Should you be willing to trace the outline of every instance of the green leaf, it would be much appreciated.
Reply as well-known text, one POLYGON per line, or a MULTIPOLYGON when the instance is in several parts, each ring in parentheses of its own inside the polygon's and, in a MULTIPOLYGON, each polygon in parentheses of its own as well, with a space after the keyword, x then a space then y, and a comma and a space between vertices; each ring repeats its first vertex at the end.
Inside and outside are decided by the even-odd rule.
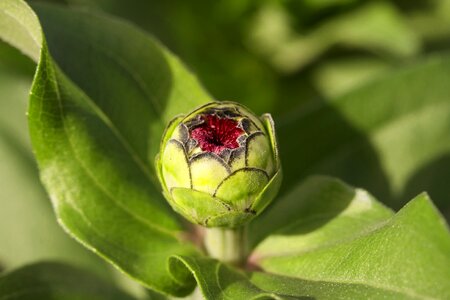
POLYGON ((285 175, 282 190, 287 191, 300 179, 304 179, 310 174, 325 174, 335 176, 357 186, 362 186, 393 207, 398 208, 415 195, 426 189, 434 197, 439 209, 449 213, 448 186, 440 179, 449 177, 450 129, 450 55, 441 55, 432 57, 421 63, 393 73, 337 99, 307 108, 278 122, 277 131, 280 144, 280 155, 285 163, 283 170, 285 175))
POLYGON ((418 35, 409 27, 407 22, 395 5, 386 1, 376 1, 357 6, 353 9, 331 18, 332 14, 318 25, 310 26, 300 34, 292 27, 292 19, 299 16, 290 16, 288 9, 276 3, 270 3, 262 8, 252 25, 249 44, 255 52, 265 55, 270 63, 281 72, 292 73, 304 68, 316 60, 322 55, 334 47, 341 46, 360 49, 370 52, 378 52, 398 59, 410 57, 418 53, 421 47, 421 42, 418 35))
POLYGON ((132 297, 85 271, 63 264, 46 262, 29 265, 0 276, 0 299, 33 299, 60 300, 67 299, 73 300, 77 299, 82 300, 88 299, 97 300, 103 299, 108 300, 113 299, 122 300, 133 299, 132 297))
POLYGON ((28 68, 29 60, 12 48, 0 43, 0 52, 9 55, 4 57, 9 60, 10 65, 0 65, 0 179, 0 269, 9 269, 39 260, 48 259, 64 261, 83 266, 103 276, 110 276, 110 271, 102 261, 82 247, 67 235, 63 231, 57 224, 49 200, 39 180, 37 167, 33 157, 29 140, 26 116, 28 94, 32 79, 32 73, 24 72, 28 68), (17 72, 17 65, 27 67, 17 72))
MULTIPOLYGON (((175 115, 212 100, 195 79, 172 54, 135 27, 123 22, 81 11, 70 12, 64 9, 40 4, 36 7, 43 29, 46 41, 42 45, 41 54, 30 97, 29 117, 30 133, 42 180, 49 194, 61 225, 80 242, 146 286, 163 292, 181 296, 193 290, 195 283, 187 272, 171 272, 167 265, 169 257, 174 254, 185 255, 197 254, 197 249, 185 239, 184 229, 162 196, 151 164, 156 153, 165 123, 175 115)), ((24 10, 28 9, 25 3, 20 2, 24 10)))
POLYGON ((319 281, 303 279, 299 276, 299 278, 278 275, 269 273, 255 272, 250 275, 251 283, 259 288, 263 288, 270 292, 284 295, 288 295, 296 299, 299 297, 308 297, 306 295, 310 295, 309 299, 339 299, 343 300, 348 299, 424 299, 413 296, 406 295, 399 292, 387 290, 362 284, 354 283, 327 281, 319 281))
POLYGON ((215 260, 207 258, 179 257, 175 257, 172 259, 172 263, 184 266, 192 272, 196 279, 203 295, 205 299, 215 300, 228 299, 240 300, 249 299, 254 300, 261 299, 290 299, 274 294, 276 293, 267 292, 251 283, 245 273, 237 270, 232 267, 215 260))
POLYGON ((274 224, 269 225, 270 236, 257 246, 249 259, 250 264, 262 269, 269 274, 255 273, 250 276, 252 283, 265 290, 294 296, 303 295, 317 297, 321 299, 384 298, 406 299, 415 298, 426 298, 445 299, 450 297, 450 235, 448 227, 425 193, 415 198, 395 215, 375 201, 367 192, 357 189, 353 189, 335 180, 319 177, 308 180, 280 201, 266 214, 251 224, 250 236, 255 234, 257 240, 263 231, 262 227, 271 219, 274 224), (287 220, 276 219, 281 213, 287 220))
POLYGON ((379 78, 390 70, 391 66, 386 62, 377 58, 370 58, 362 56, 353 56, 350 58, 328 59, 320 63, 315 70, 313 74, 315 86, 320 90, 321 94, 325 95, 327 99, 335 99, 339 96, 342 96, 356 88, 360 87, 374 79, 379 78))
POLYGON ((258 244, 257 255, 270 255, 270 253, 279 253, 283 251, 298 251, 334 243, 363 231, 368 227, 388 219, 393 215, 392 211, 376 201, 373 197, 364 190, 352 188, 339 180, 326 177, 316 176, 307 179, 282 198, 277 200, 260 216, 249 225, 249 233, 250 245, 253 249, 258 244), (269 234, 271 238, 265 239, 269 234), (284 234, 278 235, 278 231, 284 234))
POLYGON ((0 38, 14 46, 20 50, 35 61, 39 60, 39 55, 42 43, 42 34, 38 19, 32 9, 26 5, 22 1, 10 0, 4 0, 0 2, 0 38))

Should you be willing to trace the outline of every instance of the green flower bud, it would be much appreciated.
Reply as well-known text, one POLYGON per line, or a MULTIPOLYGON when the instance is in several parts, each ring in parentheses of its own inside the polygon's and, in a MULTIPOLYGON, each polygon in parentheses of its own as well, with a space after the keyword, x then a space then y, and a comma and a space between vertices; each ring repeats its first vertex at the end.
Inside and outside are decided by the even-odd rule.
POLYGON ((178 116, 170 122, 166 129, 161 142, 160 151, 156 158, 156 166, 159 179, 163 187, 163 193, 173 209, 192 222, 209 227, 236 227, 244 224, 263 211, 277 194, 281 181, 281 172, 273 121, 269 113, 259 118, 242 105, 232 102, 212 102, 198 108, 186 116, 178 116))

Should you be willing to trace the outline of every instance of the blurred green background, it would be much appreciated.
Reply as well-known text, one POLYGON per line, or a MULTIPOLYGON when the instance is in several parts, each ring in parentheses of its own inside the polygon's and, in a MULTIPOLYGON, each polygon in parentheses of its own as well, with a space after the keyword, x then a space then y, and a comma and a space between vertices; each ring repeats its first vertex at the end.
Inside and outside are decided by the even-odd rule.
MULTIPOLYGON (((216 99, 238 101, 248 106, 257 113, 271 112, 280 128, 281 158, 298 148, 308 147, 304 139, 297 139, 296 120, 320 106, 333 104, 350 92, 384 78, 398 69, 414 65, 427 57, 447 52, 450 47, 450 0, 406 0, 384 1, 342 0, 265 1, 255 0, 186 1, 182 0, 161 1, 149 0, 67 0, 54 2, 69 6, 109 13, 128 20, 156 37, 183 60, 216 99), (291 149, 284 148, 288 141, 291 149)), ((0 98, 2 102, 0 114, 0 268, 5 270, 39 259, 54 258, 71 262, 92 269, 105 278, 113 278, 110 268, 65 235, 57 225, 45 192, 38 182, 38 175, 28 139, 25 114, 28 93, 34 71, 34 64, 11 47, 0 44, 0 98)), ((335 111, 328 119, 329 125, 347 133, 350 139, 362 140, 363 153, 345 161, 345 165, 310 166, 304 170, 294 170, 299 164, 283 161, 286 173, 284 188, 308 175, 318 172, 337 176, 351 184, 365 188, 396 210, 418 193, 427 190, 444 215, 450 217, 450 149, 444 148, 415 164, 400 183, 396 183, 378 166, 382 156, 366 135, 335 111), (357 171, 366 169, 366 174, 357 171)), ((312 128, 314 137, 333 143, 333 130, 320 131, 320 123, 318 128, 312 128)), ((310 150, 321 154, 322 147, 310 150)), ((402 148, 394 146, 390 151, 402 148)), ((333 148, 325 143, 323 147, 333 148)))

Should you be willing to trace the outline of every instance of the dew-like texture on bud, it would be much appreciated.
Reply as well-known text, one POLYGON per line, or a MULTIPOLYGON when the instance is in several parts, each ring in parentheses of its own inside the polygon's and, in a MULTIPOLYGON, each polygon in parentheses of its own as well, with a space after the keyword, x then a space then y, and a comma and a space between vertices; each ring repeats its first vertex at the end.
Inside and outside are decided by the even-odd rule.
POLYGON ((232 102, 211 102, 184 116, 178 116, 170 122, 166 129, 161 142, 160 151, 156 158, 156 166, 159 179, 163 187, 163 193, 172 207, 191 222, 209 227, 238 227, 249 221, 264 210, 277 194, 281 181, 281 170, 273 121, 270 115, 266 114, 259 118, 242 105, 232 102))

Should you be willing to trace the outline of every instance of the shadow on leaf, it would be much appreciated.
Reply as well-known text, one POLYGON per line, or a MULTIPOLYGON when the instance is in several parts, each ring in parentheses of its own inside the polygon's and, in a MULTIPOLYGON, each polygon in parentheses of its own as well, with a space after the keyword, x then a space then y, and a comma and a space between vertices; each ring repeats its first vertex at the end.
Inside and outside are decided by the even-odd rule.
POLYGON ((294 235, 313 231, 330 221, 344 211, 355 197, 355 191, 338 180, 325 177, 313 177, 308 179, 293 189, 286 195, 273 204, 267 212, 263 214, 249 225, 249 243, 251 249, 268 236, 273 234, 294 235), (315 219, 307 227, 300 227, 300 231, 295 225, 299 222, 310 220, 311 218, 315 219))
POLYGON ((448 180, 450 177, 450 154, 446 154, 437 158, 414 173, 412 177, 408 181, 401 197, 395 204, 395 208, 398 208, 402 206, 415 195, 425 191, 432 197, 435 203, 448 221, 450 217, 450 204, 448 180))

